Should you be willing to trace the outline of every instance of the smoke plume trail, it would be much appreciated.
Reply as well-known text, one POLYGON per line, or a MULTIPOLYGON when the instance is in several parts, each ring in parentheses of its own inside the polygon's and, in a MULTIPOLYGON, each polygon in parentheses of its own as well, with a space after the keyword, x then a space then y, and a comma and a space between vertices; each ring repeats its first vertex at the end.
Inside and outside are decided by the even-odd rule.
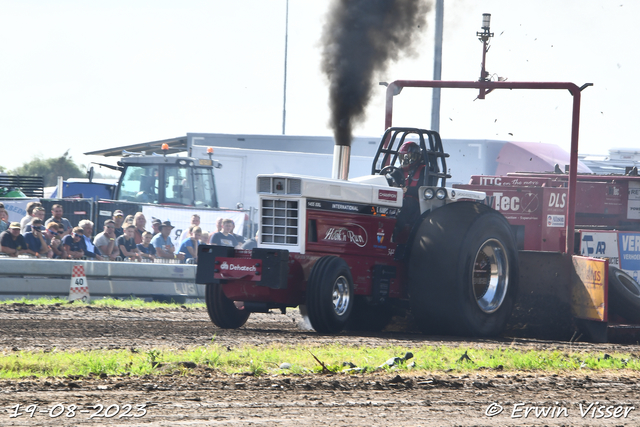
POLYGON ((402 55, 414 54, 412 46, 426 27, 426 16, 431 7, 430 1, 422 0, 334 0, 330 8, 322 37, 323 48, 322 61, 322 69, 329 79, 330 91, 331 124, 337 145, 350 145, 353 126, 364 118, 365 108, 371 98, 375 76, 385 71, 389 63, 396 60, 402 55))

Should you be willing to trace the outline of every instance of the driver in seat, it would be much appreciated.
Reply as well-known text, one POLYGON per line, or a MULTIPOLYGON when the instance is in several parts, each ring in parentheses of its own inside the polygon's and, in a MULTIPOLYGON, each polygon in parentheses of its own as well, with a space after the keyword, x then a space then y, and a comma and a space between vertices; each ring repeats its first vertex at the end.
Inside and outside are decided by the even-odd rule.
POLYGON ((416 142, 410 141, 406 141, 401 147, 398 152, 401 163, 402 171, 404 175, 402 187, 406 197, 414 197, 417 201, 418 193, 418 189, 423 171, 425 167, 420 147, 416 142))
POLYGON ((398 176, 400 173, 395 174, 394 179, 396 183, 403 188, 404 195, 402 208, 397 218, 396 226, 393 235, 393 240, 399 243, 405 243, 408 238, 411 228, 420 215, 418 192, 422 179, 425 167, 424 160, 420 146, 416 142, 410 141, 406 141, 400 148, 398 152, 401 166, 402 177, 398 176))

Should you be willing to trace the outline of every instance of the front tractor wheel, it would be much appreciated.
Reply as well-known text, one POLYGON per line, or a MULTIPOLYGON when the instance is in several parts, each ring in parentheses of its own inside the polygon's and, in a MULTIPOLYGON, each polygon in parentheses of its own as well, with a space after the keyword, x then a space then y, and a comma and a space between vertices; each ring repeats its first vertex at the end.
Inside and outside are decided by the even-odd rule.
POLYGON ((411 251, 409 265, 409 288, 413 315, 422 329, 431 332, 442 332, 476 336, 494 336, 503 332, 514 305, 519 273, 518 268, 518 254, 509 223, 502 215, 483 204, 467 202, 456 202, 437 209, 424 219, 417 232, 411 251))
POLYGON ((333 256, 326 256, 321 258, 314 264, 307 283, 306 294, 306 305, 311 326, 319 333, 338 333, 344 328, 353 309, 354 297, 353 281, 349 267, 343 259, 333 256))
POLYGON ((235 329, 243 326, 246 322, 250 315, 249 311, 237 308, 234 302, 228 299, 223 292, 221 284, 211 284, 206 286, 205 295, 205 300, 209 316, 212 322, 217 326, 224 329, 235 329))

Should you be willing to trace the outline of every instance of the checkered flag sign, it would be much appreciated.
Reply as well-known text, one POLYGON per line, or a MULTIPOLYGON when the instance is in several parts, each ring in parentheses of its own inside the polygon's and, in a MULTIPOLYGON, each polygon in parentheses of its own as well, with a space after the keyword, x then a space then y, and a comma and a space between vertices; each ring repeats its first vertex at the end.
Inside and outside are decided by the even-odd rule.
POLYGON ((69 301, 81 300, 84 302, 89 302, 90 298, 88 283, 86 277, 83 265, 74 265, 72 271, 69 297, 69 301))

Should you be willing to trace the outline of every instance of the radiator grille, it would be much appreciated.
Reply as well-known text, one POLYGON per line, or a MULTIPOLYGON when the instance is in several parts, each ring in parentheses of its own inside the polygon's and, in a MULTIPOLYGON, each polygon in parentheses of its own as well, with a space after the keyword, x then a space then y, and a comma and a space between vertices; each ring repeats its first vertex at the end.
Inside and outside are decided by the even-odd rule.
POLYGON ((301 189, 301 180, 297 179, 290 179, 286 182, 288 182, 288 194, 295 194, 300 195, 302 190, 301 189))
POLYGON ((267 177, 260 177, 258 180, 258 192, 261 193, 270 193, 271 191, 271 179, 267 177))
POLYGON ((265 244, 274 244, 293 245, 298 244, 298 211, 299 205, 298 201, 292 200, 278 200, 262 199, 261 236, 261 242, 265 244))
POLYGON ((297 195, 301 195, 302 187, 302 181, 297 178, 273 177, 258 177, 257 189, 258 193, 262 194, 297 195))

